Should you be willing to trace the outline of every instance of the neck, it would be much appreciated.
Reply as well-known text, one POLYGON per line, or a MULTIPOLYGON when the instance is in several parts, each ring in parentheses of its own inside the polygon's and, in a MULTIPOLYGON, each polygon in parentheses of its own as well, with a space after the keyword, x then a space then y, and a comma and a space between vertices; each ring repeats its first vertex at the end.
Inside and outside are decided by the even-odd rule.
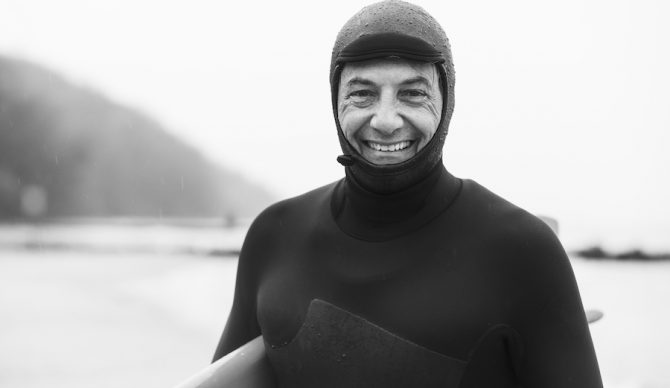
POLYGON ((424 179, 401 191, 388 194, 382 194, 371 192, 359 184, 354 176, 350 174, 337 186, 332 201, 332 210, 335 220, 344 232, 360 239, 374 241, 381 241, 398 237, 416 230, 434 218, 449 206, 460 190, 460 180, 452 176, 440 161, 429 173, 424 179))

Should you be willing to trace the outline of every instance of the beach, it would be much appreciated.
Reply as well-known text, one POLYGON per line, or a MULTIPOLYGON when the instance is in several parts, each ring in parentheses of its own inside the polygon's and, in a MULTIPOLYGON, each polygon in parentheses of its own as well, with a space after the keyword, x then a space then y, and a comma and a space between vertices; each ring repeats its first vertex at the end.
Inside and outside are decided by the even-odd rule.
MULTIPOLYGON (((133 248, 112 250, 97 245, 74 249, 44 243, 53 233, 38 237, 10 226, 0 231, 0 387, 169 387, 177 384, 209 363, 222 330, 232 301, 237 260, 235 256, 220 256, 201 253, 224 248, 235 242, 241 244, 242 230, 230 231, 229 236, 219 227, 199 231, 206 236, 191 253, 181 248, 197 233, 192 228, 144 229, 124 226, 119 229, 129 237, 120 247, 133 248), (171 237, 157 238, 153 249, 138 249, 136 242, 147 239, 150 233, 171 237)), ((670 354, 670 312, 666 306, 670 295, 670 262, 636 262, 590 261, 574 258, 572 262, 586 309, 596 308, 604 312, 604 318, 590 326, 605 385, 612 388, 657 388, 670 386, 670 371, 667 365, 670 354)), ((95 241, 75 226, 58 238, 68 241, 95 241)), ((113 239, 104 243, 115 244, 113 239)))

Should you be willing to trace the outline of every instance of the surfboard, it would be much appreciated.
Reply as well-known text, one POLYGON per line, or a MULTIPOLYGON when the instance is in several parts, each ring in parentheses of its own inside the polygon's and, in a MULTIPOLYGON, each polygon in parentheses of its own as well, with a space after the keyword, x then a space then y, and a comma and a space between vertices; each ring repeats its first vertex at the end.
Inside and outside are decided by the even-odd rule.
POLYGON ((270 365, 265 354, 263 339, 259 336, 246 344, 213 363, 174 388, 275 388, 274 376, 270 365))

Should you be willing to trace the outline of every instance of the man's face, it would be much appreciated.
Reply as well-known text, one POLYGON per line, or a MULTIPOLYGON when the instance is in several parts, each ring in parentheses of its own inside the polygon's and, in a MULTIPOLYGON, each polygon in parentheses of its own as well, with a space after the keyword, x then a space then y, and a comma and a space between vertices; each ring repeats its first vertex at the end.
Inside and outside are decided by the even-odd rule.
POLYGON ((428 143, 434 134, 440 121, 443 101, 439 86, 439 74, 433 64, 396 59, 381 59, 346 64, 341 74, 338 95, 338 118, 344 135, 351 145, 369 162, 380 165, 400 163, 411 158, 428 143))

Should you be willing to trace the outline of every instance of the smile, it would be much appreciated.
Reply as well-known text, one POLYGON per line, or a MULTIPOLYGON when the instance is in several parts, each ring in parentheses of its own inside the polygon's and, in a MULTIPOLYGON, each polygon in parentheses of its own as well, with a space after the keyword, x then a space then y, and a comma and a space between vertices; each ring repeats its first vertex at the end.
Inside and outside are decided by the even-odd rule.
POLYGON ((387 152, 394 152, 403 150, 409 147, 412 143, 412 141, 402 141, 397 143, 389 144, 382 144, 369 141, 363 142, 370 148, 376 151, 387 152))

